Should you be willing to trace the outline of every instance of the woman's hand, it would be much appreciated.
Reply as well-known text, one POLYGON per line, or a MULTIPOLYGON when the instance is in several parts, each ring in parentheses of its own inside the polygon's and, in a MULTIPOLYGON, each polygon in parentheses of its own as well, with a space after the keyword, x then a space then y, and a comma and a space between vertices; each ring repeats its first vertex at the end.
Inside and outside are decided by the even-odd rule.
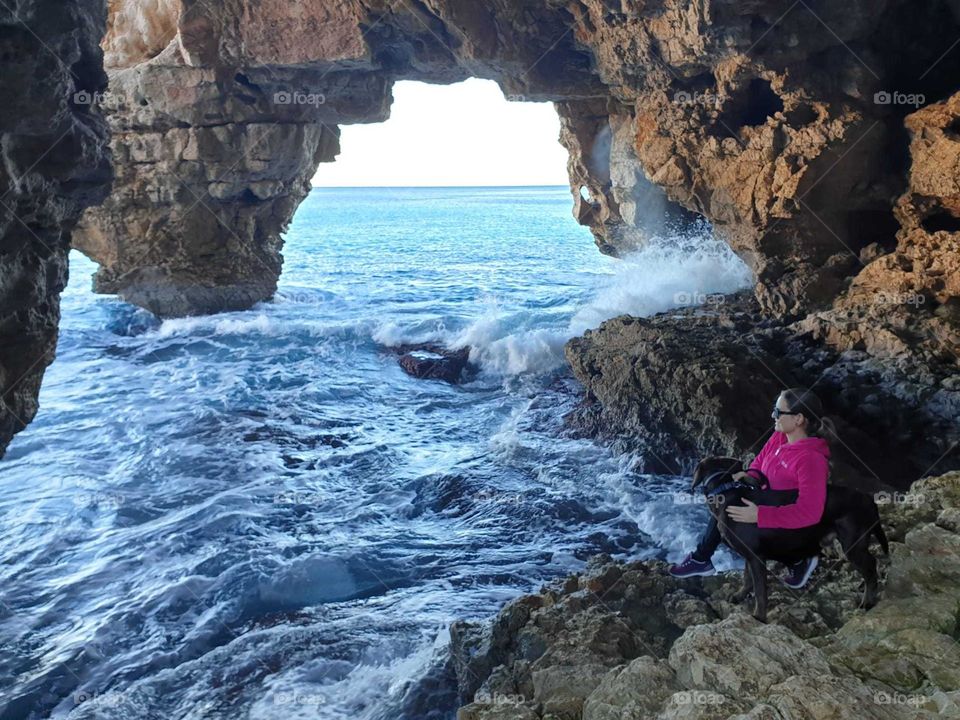
POLYGON ((733 475, 733 480, 741 481, 756 487, 760 487, 762 483, 761 480, 747 472, 742 471, 733 475))
POLYGON ((728 514, 734 521, 746 523, 757 523, 758 512, 757 505, 746 499, 741 500, 747 507, 735 506, 728 506, 726 509, 728 514))

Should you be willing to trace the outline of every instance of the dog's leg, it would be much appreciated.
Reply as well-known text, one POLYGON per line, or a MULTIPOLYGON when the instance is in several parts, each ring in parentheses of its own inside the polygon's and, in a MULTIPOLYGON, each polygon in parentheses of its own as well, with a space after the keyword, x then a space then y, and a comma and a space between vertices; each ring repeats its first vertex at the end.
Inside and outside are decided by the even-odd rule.
POLYGON ((754 609, 753 616, 758 620, 762 622, 766 622, 767 609, 767 590, 766 565, 764 561, 753 555, 747 560, 750 566, 750 573, 753 581, 754 603, 754 609))
POLYGON ((869 550, 869 533, 864 533, 861 528, 843 517, 837 524, 838 532, 846 559, 857 568, 864 579, 864 593, 860 604, 861 608, 867 609, 874 606, 878 600, 878 582, 877 563, 875 558, 869 550))
POLYGON ((743 582, 741 590, 736 593, 732 596, 731 601, 735 603, 741 603, 746 599, 753 590, 753 582, 750 569, 750 563, 745 563, 743 574, 743 582))
POLYGON ((866 542, 855 544, 847 553, 847 557, 863 576, 865 585, 864 592, 860 607, 867 610, 877 604, 878 597, 878 582, 877 563, 875 558, 865 546, 866 542))

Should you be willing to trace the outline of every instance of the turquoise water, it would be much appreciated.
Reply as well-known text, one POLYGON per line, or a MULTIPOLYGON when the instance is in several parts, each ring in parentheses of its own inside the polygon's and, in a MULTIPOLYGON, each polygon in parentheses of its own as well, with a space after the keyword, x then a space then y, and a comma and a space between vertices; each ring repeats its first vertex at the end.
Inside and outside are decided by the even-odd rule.
POLYGON ((594 553, 673 559, 689 545, 703 520, 702 510, 672 501, 683 479, 643 477, 631 470, 634 459, 564 435, 560 416, 578 400, 578 388, 563 362, 563 341, 621 312, 645 315, 676 305, 679 294, 727 292, 750 282, 743 265, 708 233, 660 239, 634 258, 619 262, 598 253, 589 232, 572 221, 567 188, 316 189, 303 203, 286 237, 284 272, 276 299, 245 312, 161 322, 115 298, 88 292, 93 263, 73 252, 57 359, 46 373, 37 420, 14 440, 0 466, 0 588, 0 718, 452 718, 458 704, 447 661, 447 631, 452 619, 487 619, 507 600, 581 566, 594 553), (413 379, 402 372, 389 346, 423 339, 470 347, 481 373, 462 386, 413 379))

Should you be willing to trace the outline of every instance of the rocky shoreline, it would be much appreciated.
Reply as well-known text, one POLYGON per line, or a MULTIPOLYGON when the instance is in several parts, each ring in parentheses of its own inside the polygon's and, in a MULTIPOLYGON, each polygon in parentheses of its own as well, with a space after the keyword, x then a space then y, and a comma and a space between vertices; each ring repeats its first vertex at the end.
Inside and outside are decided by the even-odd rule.
POLYGON ((653 473, 689 473, 701 456, 756 453, 770 432, 769 412, 780 390, 794 386, 812 387, 837 425, 842 442, 833 455, 838 482, 873 491, 888 487, 902 489, 934 467, 938 470, 953 470, 957 462, 957 377, 952 365, 931 366, 923 373, 898 368, 854 347, 841 350, 817 343, 803 322, 784 325, 764 316, 750 291, 711 297, 703 305, 683 307, 645 318, 622 315, 566 342, 565 357, 585 391, 583 403, 565 419, 574 433, 614 442, 618 448, 640 453, 640 470, 653 473))
POLYGON ((699 455, 726 447, 744 451, 758 438, 771 390, 787 381, 817 386, 833 399, 830 410, 846 421, 853 469, 879 485, 960 468, 960 379, 960 220, 958 59, 952 51, 959 12, 948 0, 800 4, 781 1, 621 3, 616 9, 598 0, 540 4, 313 0, 297 4, 160 0, 152 3, 31 0, 0 14, 18 70, 0 81, 10 112, 7 171, 0 173, 9 216, 0 230, 7 251, 0 258, 0 451, 33 418, 43 370, 52 359, 69 246, 99 263, 93 286, 166 317, 244 309, 273 296, 282 266, 282 236, 321 164, 337 158, 341 124, 382 122, 389 117, 393 84, 403 79, 448 84, 473 77, 494 80, 512 101, 553 101, 560 121, 575 219, 590 228, 600 252, 622 257, 670 227, 709 224, 755 276, 752 294, 670 319, 614 319, 567 346, 567 357, 590 396, 578 423, 643 444, 650 467, 681 469, 699 455), (73 59, 74 73, 49 64, 43 45, 73 59))
POLYGON ((907 491, 878 495, 882 521, 891 542, 890 558, 880 557, 881 601, 868 612, 857 608, 859 576, 840 558, 838 548, 825 549, 824 561, 804 590, 793 591, 773 581, 769 622, 762 624, 729 599, 740 586, 739 572, 679 580, 671 577, 662 561, 622 562, 596 556, 584 571, 510 602, 489 624, 458 622, 451 627, 451 654, 463 703, 457 720, 824 720, 856 717, 866 720, 913 720, 960 717, 960 471, 919 480, 907 491))
MULTIPOLYGON (((880 605, 866 613, 854 609, 853 575, 840 568, 799 599, 774 589, 770 625, 760 625, 726 601, 732 577, 675 582, 658 563, 595 562, 591 572, 511 603, 488 628, 457 624, 452 634, 465 720, 655 718, 958 718, 957 471, 960 465, 960 55, 954 49, 960 12, 950 0, 792 3, 786 0, 533 3, 365 0, 261 2, 26 0, 0 10, 3 55, 12 68, 0 78, 4 101, 0 281, 0 452, 35 417, 42 375, 54 356, 69 249, 76 248, 100 264, 93 285, 165 317, 242 309, 273 296, 283 264, 283 235, 320 164, 337 158, 341 124, 385 121, 397 80, 453 83, 472 77, 495 80, 511 101, 553 101, 560 120, 575 219, 590 229, 601 252, 621 257, 671 223, 707 222, 754 273, 753 290, 646 318, 616 317, 566 344, 565 355, 586 393, 568 428, 639 452, 642 472, 685 472, 702 455, 755 452, 766 435, 771 401, 787 385, 814 387, 841 431, 833 481, 876 492, 921 494, 923 503, 892 502, 883 512, 895 544, 880 605)), ((410 356, 408 372, 433 374, 436 357, 410 356)))

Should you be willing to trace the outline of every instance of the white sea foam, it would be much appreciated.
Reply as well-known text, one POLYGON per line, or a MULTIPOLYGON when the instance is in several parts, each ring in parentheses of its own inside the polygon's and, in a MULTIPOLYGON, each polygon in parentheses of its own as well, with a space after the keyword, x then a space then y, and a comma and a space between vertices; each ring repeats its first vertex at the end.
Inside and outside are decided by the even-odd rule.
POLYGON ((432 327, 428 324, 420 323, 416 328, 411 328, 392 321, 385 321, 376 325, 372 333, 372 339, 378 343, 390 347, 394 347, 405 344, 413 344, 431 342, 445 342, 449 339, 449 335, 441 321, 436 321, 432 327))
POLYGON ((616 270, 598 289, 594 297, 574 315, 564 330, 524 326, 524 318, 506 317, 493 304, 486 313, 460 332, 453 334, 441 329, 432 334, 406 335, 395 326, 381 332, 380 337, 403 337, 405 342, 423 342, 427 340, 445 340, 450 347, 471 346, 471 360, 480 364, 485 371, 502 375, 546 372, 564 364, 563 347, 567 340, 599 325, 605 320, 624 314, 644 317, 677 307, 713 301, 715 297, 750 286, 751 272, 724 242, 706 230, 694 237, 671 236, 653 240, 649 245, 622 260, 616 270))
POLYGON ((165 319, 156 331, 158 337, 186 336, 196 334, 210 333, 219 335, 230 334, 257 334, 270 335, 280 333, 280 328, 264 314, 260 314, 254 317, 225 317, 216 315, 201 317, 165 319))
POLYGON ((712 300, 709 296, 734 292, 750 286, 751 274, 745 263, 722 241, 706 231, 690 238, 668 237, 655 241, 643 249, 624 258, 611 279, 590 302, 573 317, 569 326, 570 334, 582 334, 585 330, 596 327, 603 321, 622 314, 644 317, 685 305, 697 305, 712 300))

